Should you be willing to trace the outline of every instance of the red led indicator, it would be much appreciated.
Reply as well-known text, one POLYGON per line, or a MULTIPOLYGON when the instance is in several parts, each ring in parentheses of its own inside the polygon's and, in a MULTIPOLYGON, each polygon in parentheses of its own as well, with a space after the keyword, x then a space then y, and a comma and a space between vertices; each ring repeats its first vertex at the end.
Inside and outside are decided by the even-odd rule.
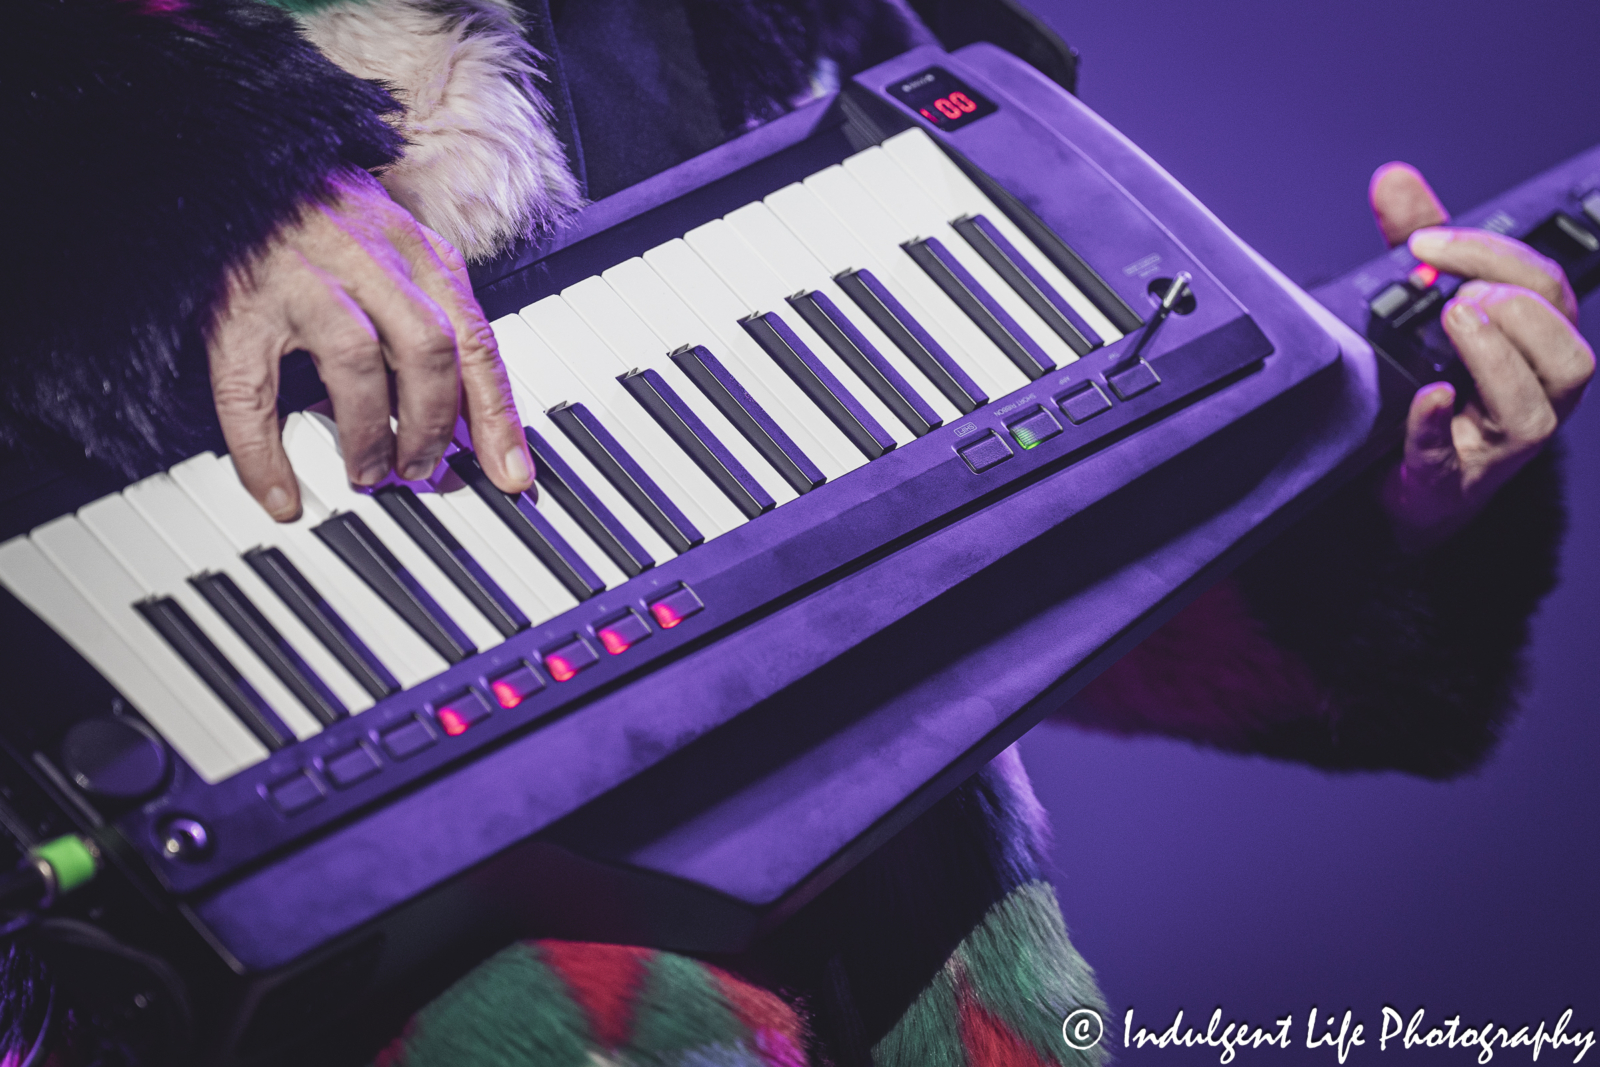
POLYGON ((926 108, 919 109, 920 113, 930 121, 936 124, 943 120, 956 120, 977 110, 977 104, 964 92, 956 91, 932 101, 932 106, 939 114, 933 114, 926 108))
POLYGON ((604 628, 598 631, 598 636, 607 652, 613 655, 617 655, 629 649, 632 643, 614 629, 604 628))
POLYGON ((516 687, 505 681, 497 681, 491 684, 491 688, 498 702, 502 708, 509 709, 514 708, 522 702, 524 696, 516 687))
POLYGON ((1424 289, 1430 287, 1438 280, 1439 270, 1430 264, 1420 264, 1409 274, 1409 279, 1415 287, 1424 289))
POLYGON ((443 707, 438 712, 438 719, 445 733, 450 736, 458 736, 462 734, 469 728, 470 724, 458 711, 450 707, 443 707))
POLYGON ((674 627, 684 620, 684 616, 674 609, 672 605, 664 600, 651 605, 651 611, 658 624, 664 629, 669 629, 674 627))
POLYGON ((558 682, 563 682, 571 679, 578 673, 578 669, 561 656, 552 654, 545 658, 545 665, 554 679, 558 682))

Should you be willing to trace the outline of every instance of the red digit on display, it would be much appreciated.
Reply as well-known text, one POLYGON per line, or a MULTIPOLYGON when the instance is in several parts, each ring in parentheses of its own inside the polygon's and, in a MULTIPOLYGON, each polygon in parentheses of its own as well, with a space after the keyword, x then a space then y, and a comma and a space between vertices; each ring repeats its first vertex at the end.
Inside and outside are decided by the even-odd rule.
POLYGON ((958 91, 951 94, 948 98, 962 113, 970 113, 975 111, 977 106, 965 93, 958 91))
POLYGON ((920 113, 929 121, 935 123, 939 121, 937 117, 931 113, 925 108, 919 109, 920 113))
POLYGON ((959 118, 963 111, 948 97, 944 97, 935 101, 935 106, 945 117, 953 120, 959 118))

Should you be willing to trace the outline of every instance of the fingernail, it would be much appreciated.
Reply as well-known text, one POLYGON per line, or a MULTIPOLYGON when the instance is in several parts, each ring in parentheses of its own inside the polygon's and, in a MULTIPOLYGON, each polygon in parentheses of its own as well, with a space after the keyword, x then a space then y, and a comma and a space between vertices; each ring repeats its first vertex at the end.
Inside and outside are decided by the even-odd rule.
POLYGON ((383 480, 389 471, 385 465, 374 464, 365 467, 359 472, 355 480, 355 485, 366 486, 371 486, 383 480))
POLYGON ((525 450, 520 447, 514 447, 506 454, 503 465, 507 478, 518 483, 527 483, 531 478, 531 473, 525 450))
POLYGON ((1413 255, 1422 260, 1427 260, 1442 253, 1451 240, 1443 230, 1436 228, 1422 228, 1413 233, 1408 240, 1408 247, 1413 255))
POLYGON ((1445 402, 1453 406, 1455 395, 1455 389, 1450 383, 1441 381, 1424 387, 1420 392, 1421 396, 1431 401, 1439 399, 1441 407, 1446 406, 1445 402))
POLYGON ((1458 300, 1451 305, 1449 313, 1452 328, 1464 331, 1475 331, 1487 324, 1487 318, 1481 308, 1475 303, 1465 300, 1458 300))
POLYGON ((290 519, 294 517, 294 510, 293 503, 288 493, 280 486, 274 485, 267 491, 264 504, 267 510, 276 519, 290 519))
POLYGON ((419 460, 408 465, 402 472, 402 478, 413 481, 420 481, 429 477, 437 466, 437 459, 431 462, 419 460))

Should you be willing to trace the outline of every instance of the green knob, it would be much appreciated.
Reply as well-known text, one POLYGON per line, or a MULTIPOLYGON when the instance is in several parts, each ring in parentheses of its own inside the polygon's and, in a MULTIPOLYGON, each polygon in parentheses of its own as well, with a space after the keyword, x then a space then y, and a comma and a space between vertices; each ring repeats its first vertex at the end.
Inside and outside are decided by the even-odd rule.
POLYGON ((49 865, 55 875, 57 894, 63 894, 69 892, 92 880, 98 871, 99 861, 99 850, 92 843, 77 835, 66 835, 36 846, 30 852, 30 857, 42 860, 49 865))

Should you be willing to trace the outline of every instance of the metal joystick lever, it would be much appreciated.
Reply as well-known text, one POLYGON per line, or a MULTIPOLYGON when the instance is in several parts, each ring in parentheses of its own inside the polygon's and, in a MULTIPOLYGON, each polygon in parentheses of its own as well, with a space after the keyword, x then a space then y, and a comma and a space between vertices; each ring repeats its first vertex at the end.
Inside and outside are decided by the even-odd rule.
POLYGON ((1180 271, 1174 278, 1162 296, 1159 306, 1145 326, 1140 336, 1130 351, 1109 370, 1113 373, 1139 363, 1145 350, 1179 303, 1190 290, 1191 273, 1180 271))
POLYGON ((1107 382, 1120 399, 1126 401, 1160 384, 1161 379, 1153 367, 1141 357, 1156 334, 1174 310, 1178 310, 1189 291, 1190 273, 1180 271, 1163 293, 1158 307, 1129 351, 1122 357, 1106 368, 1105 375, 1107 382))

